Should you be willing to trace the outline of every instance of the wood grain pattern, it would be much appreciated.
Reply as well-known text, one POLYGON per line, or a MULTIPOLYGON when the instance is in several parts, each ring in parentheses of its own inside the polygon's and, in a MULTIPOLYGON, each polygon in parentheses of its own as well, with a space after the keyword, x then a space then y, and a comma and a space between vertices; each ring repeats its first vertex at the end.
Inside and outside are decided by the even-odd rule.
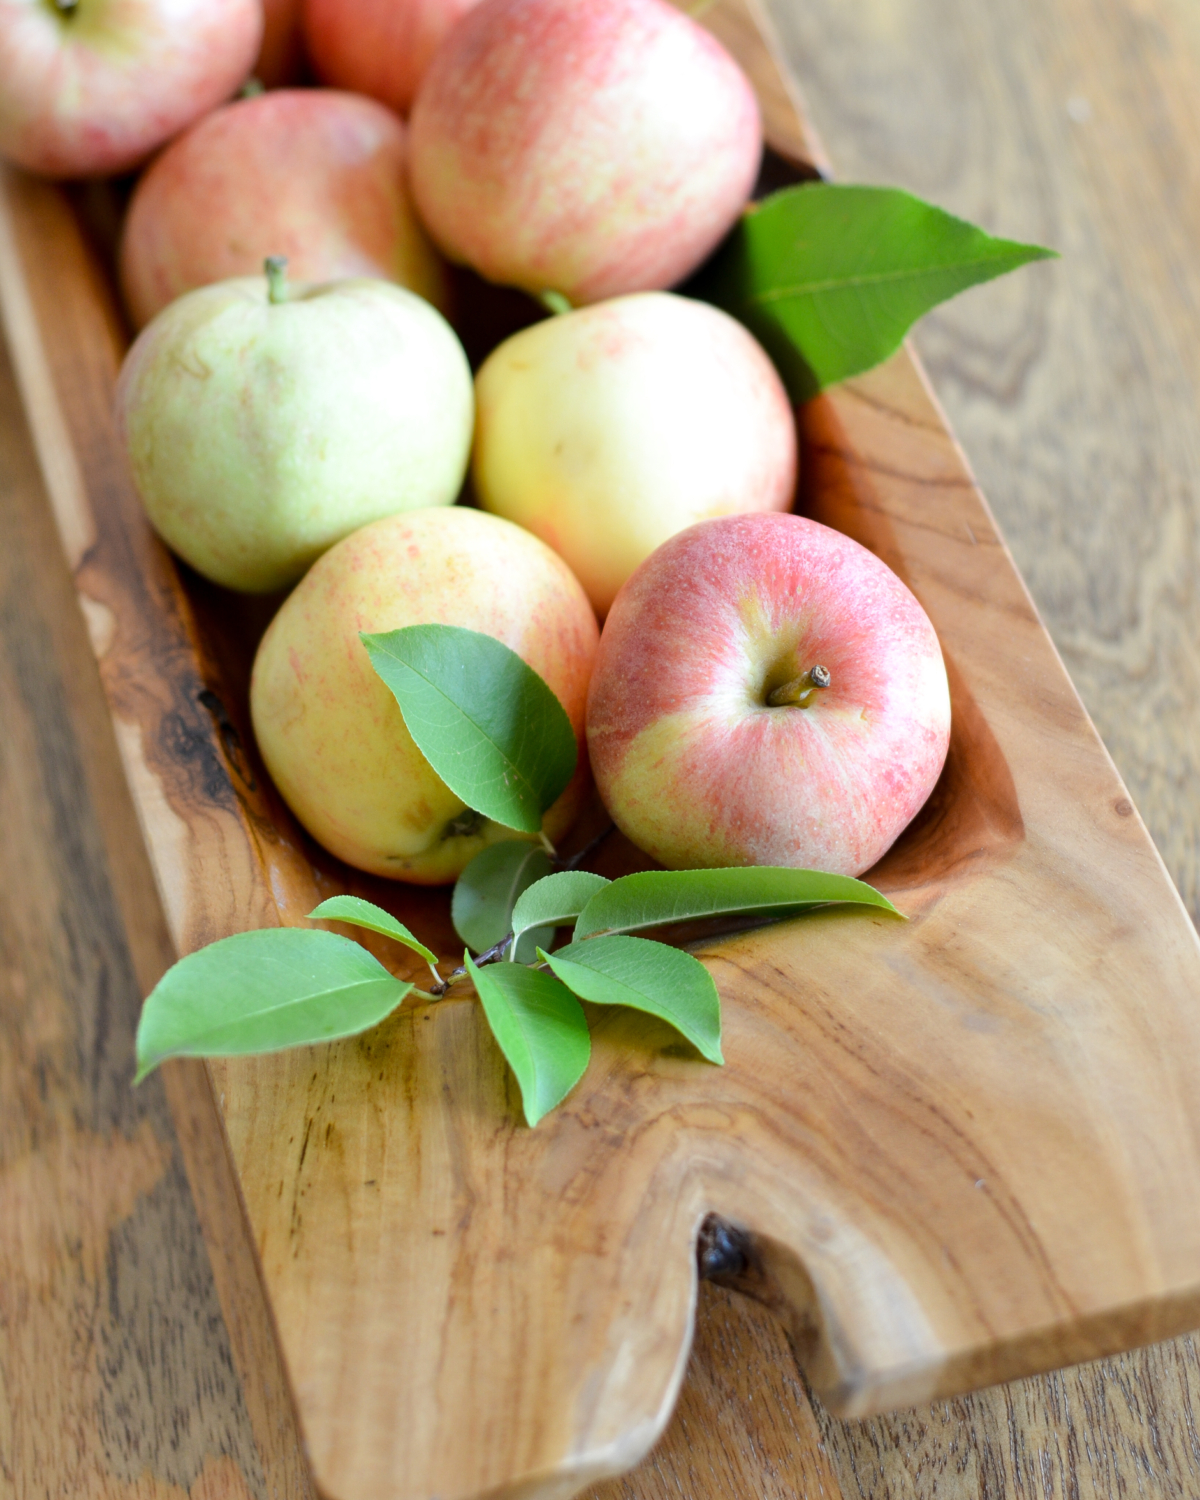
POLYGON ((794 1363, 782 1324, 760 1303, 706 1282, 702 1283, 697 1308, 696 1334, 686 1379, 666 1434, 645 1462, 632 1472, 589 1491, 588 1500, 797 1500, 842 1500, 843 1491, 834 1453, 816 1419, 810 1395, 794 1363))
MULTIPOLYGON (((775 19, 819 126, 837 145, 837 167, 847 178, 904 184, 998 232, 1057 245, 1065 260, 994 284, 935 311, 918 330, 917 343, 1071 675, 1126 780, 1194 919, 1200 914, 1196 857, 1200 812, 1192 766, 1200 734, 1200 417, 1200 345, 1194 335, 1200 271, 1194 248, 1200 227, 1200 129, 1200 12, 1186 0, 1056 0, 1046 5, 900 0, 885 7, 776 4, 775 19)), ((893 1417, 846 1425, 822 1414, 821 1423, 848 1496, 1109 1496, 1126 1493, 1185 1500, 1200 1491, 1195 1415, 1200 1373, 1195 1340, 1185 1340, 893 1417)))
POLYGON ((283 1492, 278 1471, 263 1461, 233 1361, 161 1081, 132 1092, 132 1045, 140 994, 166 961, 166 932, 114 748, 108 714, 31 451, 15 415, 19 405, 7 359, 0 352, 0 477, 5 543, 0 555, 0 817, 3 878, 0 884, 0 1492, 9 1497, 78 1496, 99 1500, 260 1500, 283 1492))
MULTIPOLYGON (((984 794, 990 787, 983 786, 968 790, 972 793, 964 803, 960 797, 957 808, 970 803, 973 809, 974 822, 969 821, 960 849, 969 849, 976 838, 984 834, 984 853, 991 858, 1001 858, 1014 841, 1011 807, 1002 795, 999 801, 984 794)), ((847 447, 843 437, 844 422, 837 413, 813 434, 813 442, 822 457, 822 462, 842 465, 847 452, 859 455, 857 421, 861 427, 865 414, 852 412, 850 426, 855 429, 855 441, 847 447)), ((918 392, 905 388, 902 383, 898 390, 885 387, 886 395, 880 398, 879 392, 866 391, 864 405, 881 405, 886 410, 891 407, 892 417, 898 411, 906 423, 921 427, 921 399, 918 392)), ((868 475, 866 488, 860 475, 851 475, 838 482, 845 493, 842 497, 847 504, 873 514, 877 496, 870 492, 870 485, 879 483, 879 478, 868 475)), ((891 524, 900 523, 900 528, 912 524, 912 516, 903 514, 904 506, 892 504, 891 524)), ((894 537, 887 537, 885 528, 879 535, 880 550, 894 543, 894 537)), ((928 474, 915 474, 922 484, 942 483, 928 474)), ((885 437, 895 438, 894 432, 888 432, 885 437)), ((1067 730, 1073 729, 1074 724, 1067 724, 1067 730)), ((958 553, 947 553, 957 557, 958 553)), ((888 499, 896 498, 889 494, 888 499)))

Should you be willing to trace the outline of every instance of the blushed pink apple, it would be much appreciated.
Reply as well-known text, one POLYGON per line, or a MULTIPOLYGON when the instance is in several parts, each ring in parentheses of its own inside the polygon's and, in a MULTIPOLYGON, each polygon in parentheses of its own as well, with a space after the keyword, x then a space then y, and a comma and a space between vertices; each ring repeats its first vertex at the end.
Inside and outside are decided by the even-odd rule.
POLYGON ((365 94, 406 115, 411 108, 419 84, 436 49, 451 28, 479 0, 304 0, 303 21, 309 54, 316 72, 326 83, 365 94))
POLYGON ((792 866, 857 876, 881 858, 926 800, 941 771, 949 744, 950 704, 945 667, 933 625, 912 592, 880 559, 843 534, 795 515, 756 514, 704 522, 672 538, 635 573, 618 596, 604 629, 588 701, 588 745, 598 789, 618 828, 667 867, 792 866))
POLYGON ((233 103, 207 117, 168 147, 145 173, 133 195, 123 232, 119 261, 122 288, 130 316, 139 328, 176 297, 200 286, 258 272, 267 255, 285 256, 294 279, 316 283, 367 276, 394 280, 441 307, 446 301, 445 270, 415 217, 406 186, 404 124, 374 101, 337 90, 275 90, 233 103))
POLYGON ((708 304, 661 292, 634 294, 548 319, 511 337, 490 355, 476 377, 475 488, 482 506, 533 531, 564 557, 603 616, 626 578, 668 537, 702 519, 733 513, 790 508, 795 493, 797 452, 794 418, 786 392, 768 356, 742 324, 708 304))
POLYGON ((732 226, 752 190, 761 152, 761 126, 754 91, 736 63, 710 34, 664 0, 484 0, 458 23, 436 54, 422 83, 412 112, 412 185, 418 209, 435 242, 451 259, 469 264, 491 281, 518 286, 535 295, 555 291, 576 305, 675 284, 698 265, 732 226))
POLYGON ((444 623, 490 634, 518 653, 553 689, 569 715, 581 749, 576 776, 543 821, 552 840, 572 823, 588 781, 583 743, 585 698, 599 631, 586 597, 564 563, 538 540, 510 523, 468 508, 454 507, 388 518, 355 532, 317 562, 285 602, 259 645, 251 685, 251 710, 257 742, 274 782, 300 821, 331 852, 365 871, 422 884, 447 883, 487 844, 523 836, 470 813, 439 778, 413 742, 394 697, 372 668, 358 632, 384 632, 415 624, 444 623))
POLYGON ((60 178, 121 172, 138 164, 163 142, 227 98, 245 81, 255 61, 263 26, 260 0, 0 0, 0 155, 29 170, 60 178))

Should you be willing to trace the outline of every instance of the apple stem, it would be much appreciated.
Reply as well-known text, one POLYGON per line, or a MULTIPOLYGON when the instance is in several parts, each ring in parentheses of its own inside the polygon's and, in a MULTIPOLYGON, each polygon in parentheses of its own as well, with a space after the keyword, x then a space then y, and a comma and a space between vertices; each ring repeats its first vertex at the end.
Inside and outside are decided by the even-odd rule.
POLYGON ((269 303, 276 306, 288 300, 288 290, 286 272, 288 260, 285 256, 268 256, 264 262, 264 273, 268 281, 269 303))
POLYGON ((555 316, 564 315, 573 311, 572 305, 565 295, 555 290, 545 290, 539 294, 538 299, 547 310, 555 316))
POLYGON ((831 683, 831 676, 827 668, 816 664, 803 674, 772 690, 767 697, 767 705, 773 707, 793 706, 803 708, 809 707, 819 691, 827 689, 831 683))

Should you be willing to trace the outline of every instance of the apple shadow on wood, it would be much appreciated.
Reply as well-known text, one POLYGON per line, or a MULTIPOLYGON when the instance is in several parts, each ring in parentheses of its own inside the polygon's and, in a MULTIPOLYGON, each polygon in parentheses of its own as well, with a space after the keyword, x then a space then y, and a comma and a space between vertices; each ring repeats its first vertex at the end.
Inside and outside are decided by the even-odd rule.
MULTIPOLYGON (((952 707, 950 746, 945 767, 927 802, 891 848, 863 878, 888 893, 911 916, 916 902, 923 911, 950 879, 961 878, 967 864, 994 864, 1012 856, 1025 834, 1015 783, 1004 755, 953 656, 943 643, 952 707)), ((849 535, 888 564, 910 587, 914 586, 889 513, 877 492, 876 475, 857 460, 834 403, 821 395, 798 411, 801 458, 797 511, 849 535)))

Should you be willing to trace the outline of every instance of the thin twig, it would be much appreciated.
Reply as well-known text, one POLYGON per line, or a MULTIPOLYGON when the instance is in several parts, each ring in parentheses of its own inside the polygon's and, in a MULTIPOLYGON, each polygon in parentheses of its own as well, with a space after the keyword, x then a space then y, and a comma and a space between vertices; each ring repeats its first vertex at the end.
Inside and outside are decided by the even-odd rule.
POLYGON ((584 863, 615 828, 615 824, 610 821, 607 826, 570 859, 564 862, 562 868, 566 870, 576 870, 584 863))
MULTIPOLYGON (((511 930, 504 938, 477 956, 473 961, 477 967, 492 963, 499 960, 511 942, 514 934, 511 930)), ((445 984, 449 985, 456 979, 466 976, 467 971, 464 965, 454 969, 445 984)))
MULTIPOLYGON (((583 864, 615 828, 615 824, 611 822, 568 861, 555 861, 560 864, 563 870, 575 870, 583 864)), ((515 933, 509 931, 504 938, 473 959, 477 968, 500 960, 512 942, 515 933)), ((466 976, 466 966, 458 966, 444 983, 446 988, 457 979, 466 976)))

